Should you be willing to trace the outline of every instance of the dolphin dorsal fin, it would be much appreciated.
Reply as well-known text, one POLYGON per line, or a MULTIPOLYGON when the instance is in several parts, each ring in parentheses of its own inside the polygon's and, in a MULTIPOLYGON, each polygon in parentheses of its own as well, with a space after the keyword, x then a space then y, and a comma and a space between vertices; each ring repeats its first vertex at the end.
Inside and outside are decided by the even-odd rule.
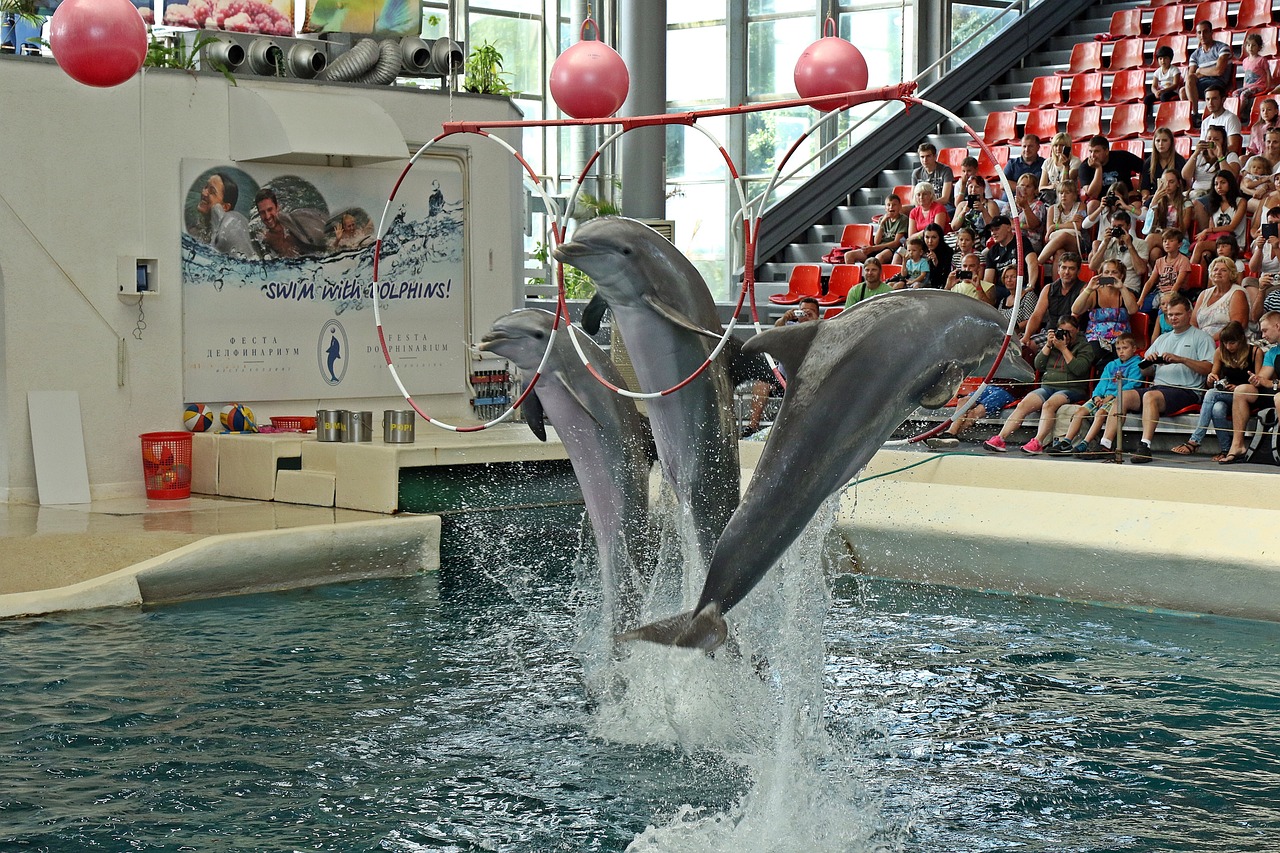
POLYGON ((689 318, 682 312, 650 294, 644 294, 643 301, 656 312, 674 324, 690 331, 707 337, 714 340, 719 341, 722 335, 704 328, 689 318))
POLYGON ((760 352, 768 353, 781 363, 788 377, 795 377, 821 326, 821 320, 802 323, 767 330, 749 339, 742 347, 742 352, 748 354, 760 352))
POLYGON ((921 406, 932 409, 941 408, 950 400, 960 385, 965 375, 964 370, 955 362, 949 362, 942 366, 941 375, 935 383, 923 392, 920 402, 921 406))

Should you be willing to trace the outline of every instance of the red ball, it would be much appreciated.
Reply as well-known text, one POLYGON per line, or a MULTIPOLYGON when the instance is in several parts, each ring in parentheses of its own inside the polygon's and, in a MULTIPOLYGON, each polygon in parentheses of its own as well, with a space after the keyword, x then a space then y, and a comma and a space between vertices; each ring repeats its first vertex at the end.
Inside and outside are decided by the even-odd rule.
MULTIPOLYGON (((835 37, 825 37, 813 43, 802 53, 795 66, 794 81, 796 89, 800 96, 805 98, 865 90, 868 82, 868 68, 864 57, 856 47, 846 40, 835 37)), ((828 111, 842 105, 838 100, 828 104, 820 103, 814 106, 823 111, 828 111)))
POLYGON ((146 27, 136 7, 127 0, 64 0, 51 17, 49 42, 56 61, 70 77, 85 85, 103 87, 119 85, 132 77, 142 66, 148 47, 146 27))
POLYGON ((574 118, 603 118, 613 115, 624 104, 629 88, 629 75, 625 63, 618 53, 606 44, 598 41, 579 41, 559 55, 553 65, 550 76, 550 88, 552 96, 563 112, 574 118))

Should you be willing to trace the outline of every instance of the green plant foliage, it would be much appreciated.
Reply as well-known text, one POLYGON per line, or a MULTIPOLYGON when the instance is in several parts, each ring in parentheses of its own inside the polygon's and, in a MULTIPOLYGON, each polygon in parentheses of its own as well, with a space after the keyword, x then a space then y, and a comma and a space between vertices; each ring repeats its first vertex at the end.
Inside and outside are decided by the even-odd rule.
POLYGON ((477 45, 472 46, 467 60, 464 90, 475 93, 511 96, 516 94, 510 87, 507 81, 511 78, 510 74, 503 71, 503 55, 492 43, 482 41, 477 45))
MULTIPOLYGON (((596 286, 590 277, 581 270, 569 265, 563 265, 564 272, 565 294, 567 299, 577 299, 586 300, 591 298, 596 292, 596 286)), ((533 258, 543 265, 547 265, 550 259, 550 247, 540 241, 532 254, 533 258)), ((545 279, 541 277, 528 279, 531 285, 541 285, 545 283, 545 279)))
POLYGON ((35 0, 0 0, 0 14, 13 14, 27 21, 32 22, 38 21, 42 16, 37 14, 35 0))
MULTIPOLYGON (((196 61, 202 51, 207 45, 217 43, 217 38, 203 35, 196 38, 189 47, 184 39, 177 39, 171 44, 158 38, 152 33, 149 40, 148 49, 143 62, 144 67, 169 68, 184 70, 194 74, 196 69, 196 61)), ((229 70, 210 60, 205 60, 208 67, 220 71, 233 86, 237 84, 229 70)))

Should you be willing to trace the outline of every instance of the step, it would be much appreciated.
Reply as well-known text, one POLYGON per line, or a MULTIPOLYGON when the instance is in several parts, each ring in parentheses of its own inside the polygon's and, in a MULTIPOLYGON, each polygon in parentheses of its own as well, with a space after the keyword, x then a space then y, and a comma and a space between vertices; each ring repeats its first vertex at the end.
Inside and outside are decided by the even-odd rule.
POLYGON ((787 263, 801 264, 812 263, 820 263, 822 255, 829 251, 829 246, 819 243, 792 243, 784 248, 782 260, 787 263))
POLYGON ((297 470, 279 470, 276 477, 275 500, 279 502, 329 507, 334 506, 336 475, 328 472, 297 470))

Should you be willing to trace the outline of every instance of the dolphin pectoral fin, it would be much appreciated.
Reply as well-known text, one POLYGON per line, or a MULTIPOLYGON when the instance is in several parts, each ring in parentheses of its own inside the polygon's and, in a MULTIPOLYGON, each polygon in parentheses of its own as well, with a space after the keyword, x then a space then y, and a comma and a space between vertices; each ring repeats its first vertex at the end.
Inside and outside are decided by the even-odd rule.
POLYGON ((920 404, 926 408, 935 409, 944 406, 952 397, 958 388, 965 375, 963 368, 955 362, 950 362, 943 366, 941 375, 937 381, 922 394, 920 404))
POLYGON ((527 395, 522 405, 522 410, 526 423, 537 438, 543 442, 547 442, 544 411, 535 388, 535 390, 527 395))
POLYGON ((580 328, 592 336, 596 335, 599 331, 603 317, 609 306, 600 293, 596 291, 582 311, 579 323, 580 328))
POLYGON ((691 611, 646 625, 615 637, 616 643, 640 640, 667 645, 698 649, 710 653, 723 644, 728 636, 728 628, 717 603, 712 602, 698 611, 691 611))
POLYGON ((721 334, 704 328, 690 319, 681 312, 650 294, 645 294, 643 299, 652 309, 674 324, 695 333, 717 341, 721 339, 721 334))
POLYGON ((781 363, 787 376, 794 377, 798 375, 800 366, 809 350, 821 324, 817 322, 808 322, 766 330, 749 339, 742 347, 742 353, 751 354, 761 352, 768 353, 781 363))

